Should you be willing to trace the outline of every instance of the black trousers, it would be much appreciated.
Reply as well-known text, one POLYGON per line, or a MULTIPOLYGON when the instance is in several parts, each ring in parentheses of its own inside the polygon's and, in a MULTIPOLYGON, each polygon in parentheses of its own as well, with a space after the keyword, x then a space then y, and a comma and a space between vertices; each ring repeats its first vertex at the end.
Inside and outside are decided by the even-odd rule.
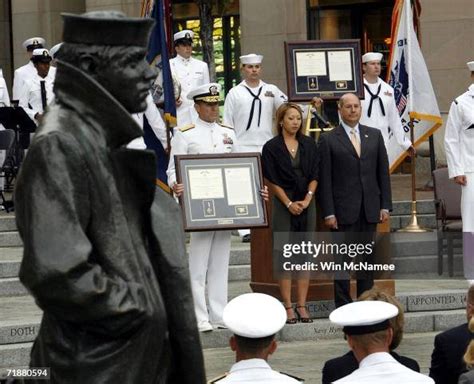
MULTIPOLYGON (((356 232, 368 234, 374 233, 376 230, 377 223, 370 223, 366 220, 364 207, 362 205, 359 218, 356 222, 348 225, 340 224, 338 222, 338 227, 337 232, 356 232)), ((352 302, 353 301, 350 295, 350 280, 338 279, 334 279, 334 299, 336 308, 352 302)), ((373 287, 373 273, 366 272, 363 278, 357 280, 357 297, 373 287)))

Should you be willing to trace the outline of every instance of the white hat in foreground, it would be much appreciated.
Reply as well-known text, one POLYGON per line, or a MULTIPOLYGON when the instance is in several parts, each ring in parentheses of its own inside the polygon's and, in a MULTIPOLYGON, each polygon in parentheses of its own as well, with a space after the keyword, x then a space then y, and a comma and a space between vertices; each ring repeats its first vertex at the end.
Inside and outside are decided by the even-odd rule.
POLYGON ((381 61, 383 57, 383 55, 382 53, 374 52, 368 52, 362 56, 362 62, 365 63, 375 61, 381 61))
POLYGON ((263 59, 263 55, 259 55, 252 53, 250 54, 249 54, 241 56, 240 57, 241 64, 261 64, 261 63, 263 59))
POLYGON ((334 310, 329 317, 330 321, 333 323, 344 327, 343 329, 344 333, 351 335, 364 334, 371 333, 382 330, 387 329, 390 324, 388 320, 394 317, 398 314, 398 309, 395 305, 381 301, 361 301, 347 304, 334 310))
POLYGON ((474 61, 469 61, 471 62, 467 62, 467 65, 470 71, 473 72, 474 70, 474 61))
POLYGON ((193 31, 189 30, 183 30, 174 34, 174 40, 175 42, 178 40, 182 39, 186 39, 192 41, 194 35, 193 31))
POLYGON ((23 48, 27 50, 32 51, 33 49, 40 48, 44 47, 45 43, 45 39, 41 37, 33 37, 26 40, 22 43, 23 48))
POLYGON ((34 63, 41 62, 50 62, 52 59, 50 55, 48 50, 44 48, 40 48, 33 50, 33 51, 31 59, 34 63))
POLYGON ((259 293, 248 293, 237 297, 230 301, 224 309, 223 316, 224 324, 236 335, 249 338, 261 338, 273 335, 282 329, 287 319, 286 312, 283 305, 278 300, 271 296, 259 293))
POLYGON ((209 83, 194 88, 188 93, 187 98, 190 100, 199 101, 203 101, 209 103, 214 103, 219 101, 219 96, 221 89, 220 84, 216 83, 209 83))

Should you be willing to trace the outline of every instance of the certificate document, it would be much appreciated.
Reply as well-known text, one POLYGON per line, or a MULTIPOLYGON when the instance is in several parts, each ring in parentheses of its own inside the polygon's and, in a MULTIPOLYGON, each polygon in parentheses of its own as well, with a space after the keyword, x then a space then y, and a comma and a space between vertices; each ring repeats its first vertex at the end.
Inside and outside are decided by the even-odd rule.
POLYGON ((254 202, 252 186, 253 184, 249 167, 231 167, 224 170, 228 205, 232 206, 235 205, 253 205, 254 202))
POLYGON ((351 54, 349 50, 342 51, 329 51, 328 54, 329 80, 334 82, 343 80, 350 81, 353 79, 352 75, 352 71, 351 54))
POLYGON ((225 198, 223 181, 221 168, 202 168, 200 169, 188 169, 188 177, 189 181, 191 198, 192 200, 203 199, 216 199, 225 198))
POLYGON ((327 76, 326 63, 326 59, 325 52, 311 51, 305 51, 301 52, 296 52, 296 56, 297 76, 327 76))

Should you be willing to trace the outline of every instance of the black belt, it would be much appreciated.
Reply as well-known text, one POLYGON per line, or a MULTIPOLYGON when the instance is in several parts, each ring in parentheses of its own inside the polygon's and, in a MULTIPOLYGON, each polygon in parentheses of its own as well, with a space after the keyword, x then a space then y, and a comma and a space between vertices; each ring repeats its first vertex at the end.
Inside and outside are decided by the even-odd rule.
POLYGON ((253 99, 248 122, 246 130, 249 130, 250 127, 253 119, 253 117, 255 106, 255 104, 258 100, 259 104, 258 122, 257 126, 259 127, 260 125, 260 121, 262 109, 262 103, 259 97, 262 91, 263 87, 263 86, 260 87, 256 96, 248 87, 244 86, 244 88, 248 90, 248 92, 252 95, 254 99, 253 99))
POLYGON ((372 109, 373 104, 374 100, 379 99, 380 106, 381 110, 383 116, 385 116, 385 112, 382 100, 379 96, 379 94, 381 90, 381 84, 380 83, 376 94, 373 94, 367 84, 364 84, 365 89, 367 90, 371 97, 371 98, 368 110, 368 115, 369 119, 371 117, 372 109))

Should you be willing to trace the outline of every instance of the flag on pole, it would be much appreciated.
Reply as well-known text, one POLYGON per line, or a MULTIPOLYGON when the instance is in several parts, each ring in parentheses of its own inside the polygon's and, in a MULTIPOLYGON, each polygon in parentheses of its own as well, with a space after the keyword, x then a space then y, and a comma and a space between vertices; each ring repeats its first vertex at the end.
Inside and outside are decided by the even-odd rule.
MULTIPOLYGON (((400 115, 404 131, 408 134, 410 130, 409 126, 410 118, 413 119, 414 134, 415 140, 413 144, 416 146, 427 139, 431 135, 442 125, 442 120, 430 78, 414 28, 411 0, 397 0, 394 7, 392 18, 391 41, 392 41, 387 82, 394 88, 395 101, 400 115)), ((394 159, 390 165, 391 173, 402 162, 406 155, 402 148, 397 145, 396 138, 391 136, 387 145, 387 149, 390 159, 394 159)), ((419 7, 414 9, 419 13, 419 7)))
MULTIPOLYGON (((143 17, 150 17, 154 19, 155 24, 152 30, 148 46, 148 50, 146 58, 149 64, 156 66, 160 74, 159 75, 153 86, 153 97, 155 102, 159 102, 163 101, 163 115, 170 136, 173 128, 176 126, 176 106, 173 83, 171 72, 167 42, 166 37, 166 24, 164 12, 164 2, 169 0, 143 0, 141 13, 143 17)), ((144 137, 147 148, 154 150, 157 157, 157 184, 162 188, 168 191, 167 179, 166 172, 168 164, 168 156, 160 142, 145 119, 144 128, 144 137)))

